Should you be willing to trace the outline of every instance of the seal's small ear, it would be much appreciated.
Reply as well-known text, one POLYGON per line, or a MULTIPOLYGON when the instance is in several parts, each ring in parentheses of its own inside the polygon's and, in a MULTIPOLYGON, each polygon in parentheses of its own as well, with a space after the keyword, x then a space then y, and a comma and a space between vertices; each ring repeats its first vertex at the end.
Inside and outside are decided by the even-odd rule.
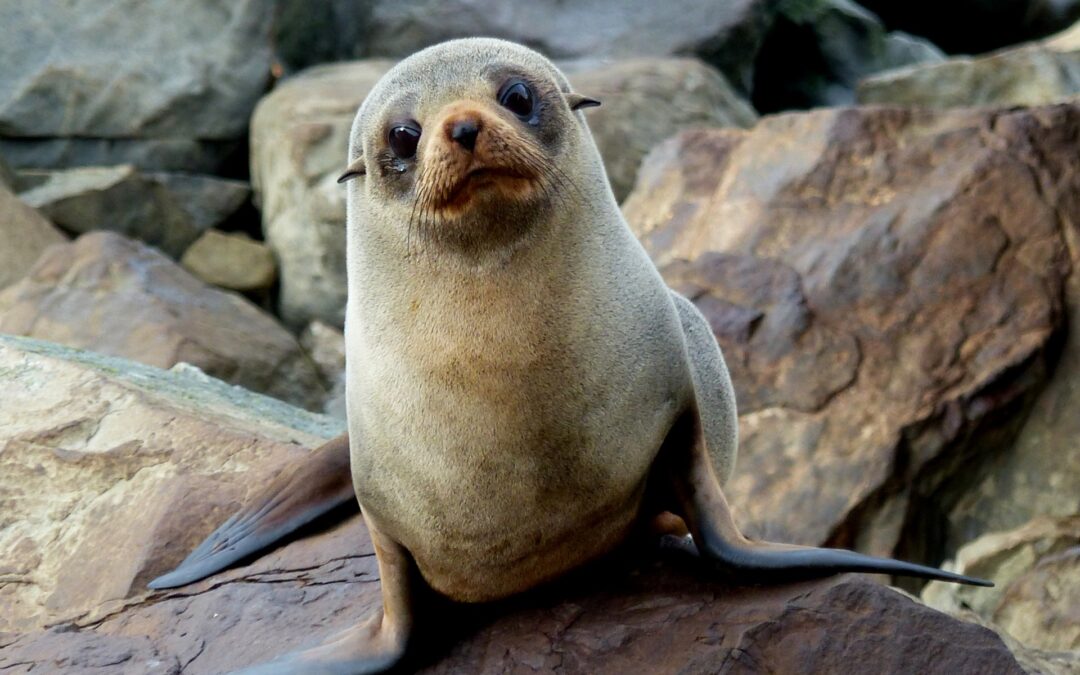
POLYGON ((600 106, 601 104, 600 100, 593 99, 577 93, 566 93, 564 96, 571 110, 575 111, 586 108, 600 106))
POLYGON ((362 155, 348 165, 345 172, 337 179, 338 184, 343 183, 353 178, 366 174, 366 166, 362 155))

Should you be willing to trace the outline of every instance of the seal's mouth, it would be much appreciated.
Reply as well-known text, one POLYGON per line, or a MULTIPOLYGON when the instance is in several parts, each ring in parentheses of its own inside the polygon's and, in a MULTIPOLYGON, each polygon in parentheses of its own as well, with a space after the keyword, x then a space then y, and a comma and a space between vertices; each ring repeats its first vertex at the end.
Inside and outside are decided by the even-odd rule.
POLYGON ((502 167, 478 166, 467 171, 450 189, 446 195, 434 205, 439 209, 457 210, 465 207, 481 193, 490 191, 503 192, 509 195, 519 195, 536 179, 536 175, 518 168, 502 167))

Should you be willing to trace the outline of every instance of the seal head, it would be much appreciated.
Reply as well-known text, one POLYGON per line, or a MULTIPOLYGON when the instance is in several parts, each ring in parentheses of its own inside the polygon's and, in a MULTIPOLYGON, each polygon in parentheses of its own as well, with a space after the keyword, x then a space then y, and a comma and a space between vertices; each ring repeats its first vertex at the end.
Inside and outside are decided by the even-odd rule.
POLYGON ((426 243, 473 254, 484 248, 510 247, 526 238, 532 229, 551 221, 550 214, 565 192, 579 189, 562 166, 580 164, 580 158, 565 157, 583 145, 593 145, 579 110, 600 103, 572 91, 565 77, 544 58, 511 42, 474 39, 448 42, 415 54, 381 80, 365 100, 352 128, 350 164, 341 181, 366 176, 361 185, 369 203, 377 203, 379 213, 364 222, 394 223, 409 252, 426 243), (457 55, 452 69, 446 68, 446 52, 457 55))

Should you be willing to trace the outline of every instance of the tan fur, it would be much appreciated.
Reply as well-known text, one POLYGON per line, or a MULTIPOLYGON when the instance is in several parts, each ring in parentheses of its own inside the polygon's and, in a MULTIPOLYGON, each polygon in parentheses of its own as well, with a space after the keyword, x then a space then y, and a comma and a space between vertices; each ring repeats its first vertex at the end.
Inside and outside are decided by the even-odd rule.
POLYGON ((561 94, 570 92, 565 77, 546 59, 526 48, 498 40, 472 39, 445 43, 401 61, 371 92, 353 124, 351 154, 365 159, 366 174, 350 183, 348 230, 349 304, 347 314, 348 410, 354 484, 366 518, 413 556, 425 580, 435 589, 457 600, 478 601, 506 596, 545 581, 602 554, 623 539, 637 517, 650 467, 676 418, 696 400, 695 383, 705 391, 704 425, 718 473, 726 479, 735 459, 734 402, 724 363, 703 319, 685 300, 674 298, 621 217, 582 112, 572 112, 561 94), (482 121, 475 156, 514 175, 495 176, 458 202, 447 203, 470 169, 447 136, 449 121, 465 113, 482 121), (559 137, 544 143, 515 117, 496 103, 497 91, 507 72, 527 76, 545 102, 543 124, 555 125, 559 137), (417 161, 399 176, 376 168, 390 124, 409 117, 423 126, 417 161))

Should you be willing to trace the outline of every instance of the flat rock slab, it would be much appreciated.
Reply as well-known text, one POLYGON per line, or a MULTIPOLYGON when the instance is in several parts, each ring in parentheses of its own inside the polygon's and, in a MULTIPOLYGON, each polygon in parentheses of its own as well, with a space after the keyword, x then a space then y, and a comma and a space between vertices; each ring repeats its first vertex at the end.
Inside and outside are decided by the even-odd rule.
POLYGON ((146 582, 175 565, 274 471, 321 441, 344 431, 341 423, 215 380, 190 367, 170 372, 111 357, 30 339, 0 335, 0 607, 0 632, 21 632, 83 615, 142 593, 146 582))
MULTIPOLYGON (((1023 673, 1010 652, 992 631, 948 617, 883 586, 853 577, 773 587, 736 587, 712 580, 692 561, 631 556, 601 564, 555 586, 504 603, 479 607, 434 606, 409 667, 428 673, 634 673, 638 672, 809 673, 834 672, 913 673, 1023 673)), ((363 522, 354 518, 329 530, 285 546, 252 564, 177 590, 134 598, 127 607, 103 616, 12 638, 0 651, 0 670, 13 674, 62 669, 67 673, 220 673, 310 645, 360 620, 380 607, 377 567, 363 522)))

